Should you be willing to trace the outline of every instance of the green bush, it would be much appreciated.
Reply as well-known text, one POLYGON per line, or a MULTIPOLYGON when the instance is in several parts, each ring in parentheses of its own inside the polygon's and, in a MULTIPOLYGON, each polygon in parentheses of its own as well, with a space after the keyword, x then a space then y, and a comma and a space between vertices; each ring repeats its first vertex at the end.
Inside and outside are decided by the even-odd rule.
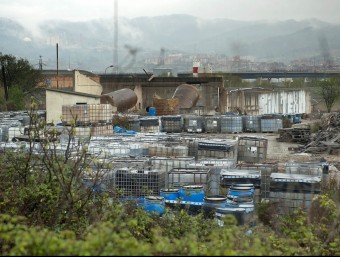
POLYGON ((25 110, 27 106, 25 104, 25 96, 23 90, 17 86, 13 86, 9 88, 9 98, 7 104, 7 110, 10 111, 25 110))
MULTIPOLYGON (((123 203, 110 192, 97 194, 89 187, 84 187, 81 178, 95 174, 92 178, 94 183, 101 178, 97 170, 106 169, 95 157, 88 161, 86 140, 70 146, 63 156, 56 154, 54 135, 41 142, 42 155, 34 155, 32 145, 15 152, 7 151, 0 156, 0 255, 57 255, 64 256, 105 255, 188 256, 192 255, 199 256, 243 255, 274 256, 317 255, 327 256, 340 255, 340 218, 338 185, 331 178, 323 188, 323 193, 313 199, 309 213, 300 209, 291 215, 278 215, 276 206, 270 202, 257 204, 256 221, 239 227, 234 216, 226 216, 223 221, 225 225, 221 228, 214 219, 206 219, 202 214, 192 215, 185 209, 169 210, 161 217, 151 215, 132 201, 123 203), (77 158, 71 158, 74 150, 77 158)), ((36 130, 47 129, 40 121, 35 120, 34 109, 36 105, 32 104, 31 120, 36 130)), ((73 137, 73 129, 68 131, 70 143, 73 137)), ((41 135, 35 131, 32 135, 41 135)), ((51 135, 52 131, 44 135, 51 135)))

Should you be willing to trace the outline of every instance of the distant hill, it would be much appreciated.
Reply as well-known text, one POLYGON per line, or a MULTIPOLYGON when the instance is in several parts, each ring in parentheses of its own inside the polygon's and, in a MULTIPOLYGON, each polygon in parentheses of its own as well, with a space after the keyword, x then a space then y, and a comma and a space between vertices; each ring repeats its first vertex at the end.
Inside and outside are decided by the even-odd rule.
MULTIPOLYGON (((340 56, 340 25, 331 24, 314 19, 301 21, 292 20, 271 22, 265 21, 248 22, 225 19, 217 19, 207 20, 187 15, 169 15, 154 17, 142 17, 131 19, 119 17, 118 24, 118 60, 120 65, 130 71, 141 72, 143 68, 152 69, 152 65, 147 66, 144 61, 149 58, 156 58, 165 55, 180 53, 190 55, 202 54, 231 56, 252 56, 261 61, 288 61, 300 58, 329 55, 340 56)), ((71 22, 51 20, 40 24, 38 31, 33 31, 10 19, 0 18, 0 51, 4 54, 10 54, 27 59, 33 64, 38 64, 40 55, 43 56, 44 68, 56 68, 56 43, 59 42, 59 69, 82 69, 97 72, 104 72, 105 68, 114 63, 114 21, 110 19, 103 19, 84 22, 71 22)), ((183 72, 190 71, 190 60, 187 60, 189 69, 183 72)))

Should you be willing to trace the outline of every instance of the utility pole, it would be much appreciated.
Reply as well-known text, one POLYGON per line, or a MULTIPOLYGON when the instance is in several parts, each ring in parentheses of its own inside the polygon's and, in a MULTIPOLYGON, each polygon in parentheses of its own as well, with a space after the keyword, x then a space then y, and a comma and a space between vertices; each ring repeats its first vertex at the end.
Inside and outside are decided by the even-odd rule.
POLYGON ((42 61, 42 57, 40 54, 39 61, 39 69, 41 72, 43 64, 42 61))
POLYGON ((59 87, 58 83, 59 77, 59 65, 58 64, 59 64, 58 49, 58 43, 56 43, 56 50, 57 62, 57 90, 59 87))
POLYGON ((115 0, 114 3, 114 59, 113 63, 116 69, 116 74, 118 74, 118 0, 115 0))
POLYGON ((39 65, 38 63, 39 67, 39 70, 42 71, 43 67, 43 65, 47 66, 45 65, 47 64, 43 63, 41 54, 39 57, 39 65))

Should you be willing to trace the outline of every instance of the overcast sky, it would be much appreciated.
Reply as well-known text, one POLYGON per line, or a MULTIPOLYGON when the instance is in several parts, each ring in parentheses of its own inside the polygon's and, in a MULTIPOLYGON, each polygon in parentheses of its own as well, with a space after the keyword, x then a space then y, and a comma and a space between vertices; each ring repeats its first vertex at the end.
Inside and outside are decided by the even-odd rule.
POLYGON ((29 26, 33 26, 38 22, 48 19, 58 19, 74 21, 80 21, 104 18, 112 18, 114 14, 115 1, 118 1, 118 16, 130 18, 145 16, 152 16, 176 14, 187 14, 207 19, 214 18, 225 18, 237 20, 285 20, 292 19, 299 20, 312 18, 316 18, 328 22, 340 24, 340 0, 0 0, 0 17, 10 18, 29 26))

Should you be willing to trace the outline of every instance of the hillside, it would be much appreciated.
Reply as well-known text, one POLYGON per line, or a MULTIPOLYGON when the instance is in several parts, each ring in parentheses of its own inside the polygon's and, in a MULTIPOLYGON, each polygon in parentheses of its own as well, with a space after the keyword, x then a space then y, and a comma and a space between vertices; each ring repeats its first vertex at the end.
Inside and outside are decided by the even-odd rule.
MULTIPOLYGON (((200 54, 219 55, 230 57, 237 55, 254 57, 257 61, 271 61, 288 62, 295 59, 309 57, 336 56, 340 54, 340 25, 329 24, 318 20, 311 20, 297 21, 293 20, 281 21, 263 21, 251 22, 222 19, 207 20, 187 15, 167 15, 169 16, 143 17, 131 19, 119 17, 118 24, 118 59, 120 66, 128 67, 139 72, 145 67, 144 60, 148 58, 158 58, 162 52, 166 55, 179 53, 186 55, 196 55, 200 54)), ((56 68, 56 43, 59 43, 59 68, 83 69, 98 72, 103 72, 107 66, 112 64, 114 57, 114 20, 106 19, 95 20, 84 22, 72 22, 51 20, 39 25, 39 29, 34 31, 15 21, 0 17, 0 48, 2 53, 27 58, 32 64, 37 64, 41 54, 46 68, 56 68)), ((186 67, 190 68, 189 59, 186 67)))

